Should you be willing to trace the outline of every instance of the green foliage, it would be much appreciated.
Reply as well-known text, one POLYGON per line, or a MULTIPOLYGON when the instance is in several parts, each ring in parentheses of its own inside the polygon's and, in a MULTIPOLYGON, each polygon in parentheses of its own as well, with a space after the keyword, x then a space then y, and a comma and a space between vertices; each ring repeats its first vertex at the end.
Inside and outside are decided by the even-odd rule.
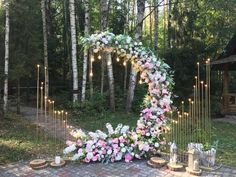
POLYGON ((67 107, 73 111, 73 114, 78 115, 83 115, 81 114, 87 115, 91 115, 95 116, 97 114, 105 112, 108 108, 108 104, 106 98, 108 94, 108 93, 101 94, 99 91, 94 91, 92 98, 88 99, 90 100, 86 100, 83 103, 79 101, 74 103, 70 102, 68 103, 67 107))

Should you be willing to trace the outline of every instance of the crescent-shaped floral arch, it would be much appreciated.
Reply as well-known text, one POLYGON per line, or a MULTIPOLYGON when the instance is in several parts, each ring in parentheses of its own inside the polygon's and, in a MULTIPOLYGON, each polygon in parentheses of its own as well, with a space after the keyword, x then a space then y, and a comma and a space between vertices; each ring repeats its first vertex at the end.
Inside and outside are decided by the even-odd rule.
POLYGON ((71 152, 75 152, 71 160, 80 160, 86 162, 96 161, 107 162, 111 161, 112 162, 124 159, 126 162, 130 161, 134 158, 141 158, 148 155, 150 153, 159 149, 161 144, 165 144, 165 140, 162 135, 164 129, 162 128, 165 124, 167 119, 166 113, 170 111, 172 101, 171 99, 173 83, 172 73, 169 66, 161 59, 156 57, 152 51, 144 47, 141 42, 135 42, 130 36, 124 35, 115 35, 108 31, 97 33, 87 37, 83 37, 80 39, 85 48, 92 48, 95 53, 99 51, 114 51, 127 62, 130 61, 135 70, 140 71, 140 79, 148 85, 148 93, 144 100, 145 109, 141 111, 139 120, 137 122, 137 127, 131 131, 129 126, 119 124, 114 130, 110 123, 105 124, 109 133, 105 133, 99 130, 95 132, 84 133, 82 130, 74 130, 71 134, 77 138, 77 142, 67 141, 68 147, 64 149, 64 153, 67 154, 71 152))

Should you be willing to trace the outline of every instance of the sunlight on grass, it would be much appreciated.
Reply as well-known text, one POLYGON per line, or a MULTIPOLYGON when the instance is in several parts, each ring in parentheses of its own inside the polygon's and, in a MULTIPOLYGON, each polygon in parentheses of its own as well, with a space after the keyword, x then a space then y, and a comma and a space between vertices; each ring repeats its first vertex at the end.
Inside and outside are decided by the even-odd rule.
POLYGON ((15 115, 10 115, 6 117, 8 118, 1 119, 0 128, 0 164, 4 164, 21 160, 27 160, 39 157, 49 158, 54 156, 56 151, 62 152, 62 146, 61 148, 57 142, 55 145, 55 141, 49 137, 46 142, 42 133, 39 140, 36 139, 36 133, 35 126, 28 121, 21 118, 15 115))

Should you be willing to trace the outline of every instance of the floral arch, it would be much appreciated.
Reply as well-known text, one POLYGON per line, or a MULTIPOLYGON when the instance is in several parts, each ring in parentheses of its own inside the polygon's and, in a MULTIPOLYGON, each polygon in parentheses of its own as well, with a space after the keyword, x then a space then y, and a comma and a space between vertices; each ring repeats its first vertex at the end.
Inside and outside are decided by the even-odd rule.
POLYGON ((173 82, 172 75, 170 68, 162 59, 156 57, 152 51, 145 48, 141 42, 137 43, 130 37, 126 35, 115 35, 107 31, 99 33, 93 34, 90 36, 81 38, 82 45, 87 48, 92 48, 95 53, 99 51, 106 50, 110 51, 115 50, 118 54, 124 58, 125 62, 130 61, 135 69, 140 72, 140 77, 142 81, 148 84, 148 93, 144 100, 145 109, 141 111, 139 120, 137 121, 137 125, 135 129, 131 130, 129 126, 120 124, 115 129, 108 122, 106 125, 109 133, 105 133, 99 130, 92 132, 86 133, 81 130, 76 130, 71 133, 75 136, 77 140, 76 142, 67 141, 68 147, 64 149, 64 153, 67 154, 73 152, 74 154, 71 160, 80 160, 86 162, 98 161, 103 162, 110 162, 118 161, 123 159, 127 162, 131 161, 134 158, 140 158, 145 157, 152 152, 158 150, 161 144, 166 143, 162 135, 164 130, 163 128, 167 120, 166 113, 171 110, 171 98, 173 82))

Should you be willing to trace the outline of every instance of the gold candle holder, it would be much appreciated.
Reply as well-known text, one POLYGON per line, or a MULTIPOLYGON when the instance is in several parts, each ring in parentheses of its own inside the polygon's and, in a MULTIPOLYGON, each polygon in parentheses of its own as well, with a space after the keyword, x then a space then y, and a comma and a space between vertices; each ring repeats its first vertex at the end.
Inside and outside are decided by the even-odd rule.
POLYGON ((37 103, 36 116, 36 123, 37 121, 36 126, 36 130, 37 142, 39 139, 39 78, 40 66, 38 63, 37 68, 37 101, 36 105, 37 103))

